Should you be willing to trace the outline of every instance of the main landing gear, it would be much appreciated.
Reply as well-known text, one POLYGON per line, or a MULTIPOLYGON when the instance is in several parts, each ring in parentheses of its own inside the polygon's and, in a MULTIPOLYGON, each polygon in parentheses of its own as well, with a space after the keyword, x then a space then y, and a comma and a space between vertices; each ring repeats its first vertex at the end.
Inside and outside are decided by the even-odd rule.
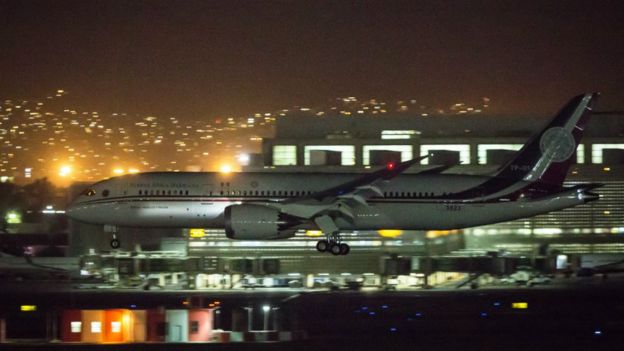
POLYGON ((340 232, 333 219, 328 215, 322 215, 314 219, 315 223, 321 231, 327 235, 327 239, 318 241, 315 248, 320 252, 328 252, 335 256, 342 255, 346 255, 349 253, 350 249, 349 245, 341 242, 339 234, 340 232))
POLYGON ((350 251, 350 247, 347 243, 342 243, 336 240, 331 239, 329 240, 321 240, 317 242, 316 247, 317 251, 322 252, 328 252, 335 256, 342 255, 347 255, 350 251))

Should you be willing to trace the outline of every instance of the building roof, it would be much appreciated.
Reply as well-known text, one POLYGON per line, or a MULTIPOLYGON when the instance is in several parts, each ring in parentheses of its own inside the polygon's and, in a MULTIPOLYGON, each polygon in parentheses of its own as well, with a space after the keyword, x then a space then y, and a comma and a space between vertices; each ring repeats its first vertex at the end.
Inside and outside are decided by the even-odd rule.
MULTIPOLYGON (((528 137, 549 121, 551 117, 547 116, 509 116, 475 115, 432 116, 426 117, 409 115, 391 116, 367 116, 345 117, 336 116, 326 117, 290 115, 277 120, 275 139, 320 139, 337 138, 378 139, 382 130, 415 130, 420 132, 420 136, 425 138, 446 137, 528 137)), ((614 115, 603 114, 593 116, 584 136, 592 138, 607 138, 624 137, 624 115, 614 115)))

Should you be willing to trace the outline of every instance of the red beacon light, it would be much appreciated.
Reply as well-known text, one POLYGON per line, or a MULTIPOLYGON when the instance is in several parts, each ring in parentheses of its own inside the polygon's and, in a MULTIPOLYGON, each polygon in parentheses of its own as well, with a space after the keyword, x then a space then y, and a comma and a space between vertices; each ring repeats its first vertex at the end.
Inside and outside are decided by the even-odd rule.
POLYGON ((395 163, 393 162, 389 162, 386 166, 387 170, 393 170, 395 167, 395 163))

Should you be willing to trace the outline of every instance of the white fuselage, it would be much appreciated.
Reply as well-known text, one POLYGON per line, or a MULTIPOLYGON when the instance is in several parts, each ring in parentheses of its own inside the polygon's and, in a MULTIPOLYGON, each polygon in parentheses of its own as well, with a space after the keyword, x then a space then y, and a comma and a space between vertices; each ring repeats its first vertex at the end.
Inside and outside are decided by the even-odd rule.
MULTIPOLYGON (((248 203, 271 204, 287 198, 298 198, 356 179, 360 174, 296 173, 146 173, 113 178, 94 184, 91 195, 80 195, 67 211, 72 218, 89 223, 126 227, 224 228, 224 209, 230 205, 248 203)), ((432 174, 403 174, 380 186, 385 196, 369 198, 367 206, 354 206, 353 211, 353 221, 338 217, 335 224, 342 230, 360 230, 397 229, 409 230, 456 229, 518 219, 582 204, 587 201, 579 190, 564 191, 538 198, 511 201, 503 196, 493 199, 487 197, 463 199, 453 199, 452 195, 476 187, 491 178, 483 176, 432 174)))

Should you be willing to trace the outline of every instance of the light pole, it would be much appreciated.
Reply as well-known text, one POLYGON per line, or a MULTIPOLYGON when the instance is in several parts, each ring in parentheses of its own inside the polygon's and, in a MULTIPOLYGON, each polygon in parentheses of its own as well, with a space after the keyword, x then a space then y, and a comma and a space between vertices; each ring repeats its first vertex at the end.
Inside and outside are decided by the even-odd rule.
POLYGON ((253 314, 252 316, 253 308, 251 307, 243 307, 247 312, 247 321, 248 331, 251 331, 252 329, 252 320, 253 314))
POLYGON ((281 308, 277 307, 273 307, 272 310, 274 311, 273 316, 273 330, 277 331, 279 326, 278 325, 278 310, 281 308))
POLYGON ((263 305, 262 309, 264 313, 264 318, 263 329, 264 331, 268 330, 268 327, 269 313, 271 309, 271 306, 267 305, 263 305))

